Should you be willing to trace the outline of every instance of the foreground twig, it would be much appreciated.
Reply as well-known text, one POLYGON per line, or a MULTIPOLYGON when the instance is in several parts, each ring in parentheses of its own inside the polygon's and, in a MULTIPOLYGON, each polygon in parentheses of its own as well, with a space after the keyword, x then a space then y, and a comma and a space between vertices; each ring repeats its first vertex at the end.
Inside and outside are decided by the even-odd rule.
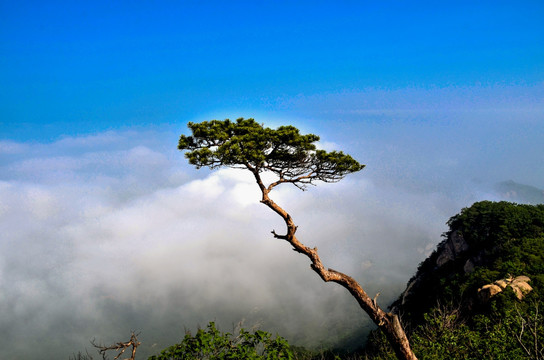
POLYGON ((131 336, 129 341, 125 342, 118 342, 112 345, 108 346, 97 344, 94 340, 90 343, 99 350, 99 354, 101 354, 104 360, 108 360, 106 352, 110 350, 119 351, 119 353, 114 358, 114 360, 118 360, 123 353, 130 347, 132 346, 131 357, 123 360, 135 360, 135 355, 137 347, 142 343, 138 341, 137 336, 138 335, 131 331, 131 336))

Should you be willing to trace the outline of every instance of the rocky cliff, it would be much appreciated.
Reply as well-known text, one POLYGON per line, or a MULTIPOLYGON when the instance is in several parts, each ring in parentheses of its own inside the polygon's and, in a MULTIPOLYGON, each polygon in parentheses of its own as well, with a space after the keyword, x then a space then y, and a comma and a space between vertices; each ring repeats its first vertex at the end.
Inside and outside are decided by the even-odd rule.
MULTIPOLYGON (((520 205, 512 203, 483 201, 464 209, 448 221, 450 229, 432 254, 420 264, 418 270, 392 308, 401 318, 409 337, 412 348, 419 359, 465 360, 470 359, 542 359, 544 354, 544 318, 541 310, 544 306, 544 205, 520 205)), ((365 358, 376 360, 390 359, 394 356, 384 336, 377 331, 372 333, 364 351, 365 358)))
POLYGON ((495 203, 486 201, 474 204, 449 220, 450 230, 443 235, 444 239, 435 250, 420 266, 397 301, 392 304, 391 310, 416 324, 422 323, 424 314, 440 302, 456 303, 469 310, 474 306, 486 301, 492 296, 508 287, 520 298, 532 289, 530 283, 532 275, 523 270, 529 259, 520 258, 512 252, 518 252, 523 238, 540 237, 544 236, 544 205, 520 205, 504 202, 495 203), (518 262, 509 267, 504 266, 513 255, 518 262))

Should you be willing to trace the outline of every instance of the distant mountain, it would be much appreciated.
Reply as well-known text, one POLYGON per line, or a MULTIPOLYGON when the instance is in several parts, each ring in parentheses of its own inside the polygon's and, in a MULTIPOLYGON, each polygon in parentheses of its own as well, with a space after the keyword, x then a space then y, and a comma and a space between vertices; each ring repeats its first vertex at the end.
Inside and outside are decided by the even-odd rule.
MULTIPOLYGON (((409 282, 406 289, 390 309, 400 315, 411 340, 413 350, 419 358, 434 359, 542 359, 544 354, 544 318, 542 314, 544 307, 544 205, 519 205, 507 202, 482 201, 464 209, 448 221, 449 231, 443 235, 444 239, 427 259, 421 263, 415 275, 409 282)), ((376 331, 369 338, 365 355, 369 359, 389 359, 392 353, 382 334, 376 331)), ((506 183, 509 189, 526 189, 525 187, 506 183)))
POLYGON ((501 182, 495 185, 495 191, 497 191, 501 197, 513 202, 531 204, 544 204, 544 190, 528 185, 520 184, 510 180, 508 181, 501 182))

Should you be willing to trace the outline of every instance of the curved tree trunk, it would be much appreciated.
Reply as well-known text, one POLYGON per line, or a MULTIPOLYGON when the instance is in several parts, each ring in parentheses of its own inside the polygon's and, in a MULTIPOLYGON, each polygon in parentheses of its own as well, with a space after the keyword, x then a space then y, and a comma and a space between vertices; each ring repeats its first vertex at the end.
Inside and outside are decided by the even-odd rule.
POLYGON ((278 185, 282 181, 272 184, 267 188, 263 183, 258 172, 254 169, 250 169, 254 175, 262 193, 262 198, 261 203, 265 204, 283 218, 287 227, 287 233, 284 235, 280 235, 273 231, 272 232, 275 238, 286 240, 293 246, 295 251, 305 255, 311 260, 311 268, 326 282, 335 282, 346 288, 357 301, 362 309, 368 314, 373 321, 385 334, 389 342, 392 346, 398 358, 408 360, 418 360, 412 351, 407 337, 397 315, 392 313, 383 311, 377 304, 376 299, 371 299, 360 285, 351 277, 338 271, 331 269, 326 269, 322 263, 317 251, 317 247, 311 248, 306 246, 300 242, 295 235, 297 227, 289 214, 272 200, 268 195, 274 186, 278 185))

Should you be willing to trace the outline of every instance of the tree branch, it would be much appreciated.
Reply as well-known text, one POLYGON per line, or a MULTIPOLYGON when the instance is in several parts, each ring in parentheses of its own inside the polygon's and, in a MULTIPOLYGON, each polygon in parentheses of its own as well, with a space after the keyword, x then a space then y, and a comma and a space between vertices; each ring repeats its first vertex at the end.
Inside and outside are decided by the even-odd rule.
POLYGON ((128 342, 118 342, 112 345, 108 346, 98 344, 92 339, 91 343, 95 348, 99 349, 99 354, 101 354, 104 360, 107 360, 106 352, 112 350, 120 352, 114 358, 114 360, 118 360, 123 353, 130 347, 132 346, 131 357, 124 360, 134 360, 137 347, 141 344, 138 340, 137 337, 138 334, 131 332, 131 336, 128 342))
POLYGON ((310 259, 311 263, 310 267, 326 282, 334 282, 344 287, 354 297, 361 307, 384 332, 392 345, 399 359, 413 360, 417 360, 416 356, 411 350, 408 339, 397 315, 383 311, 377 304, 378 293, 374 299, 371 299, 357 281, 351 277, 341 272, 331 269, 326 269, 320 258, 316 247, 312 248, 306 246, 299 241, 295 235, 297 228, 291 216, 282 208, 278 205, 269 197, 269 193, 273 186, 266 187, 262 181, 259 173, 255 171, 253 173, 262 193, 262 198, 261 202, 267 206, 283 218, 287 228, 287 235, 278 235, 273 229, 272 233, 275 238, 285 240, 293 246, 294 250, 305 255, 310 259))
POLYGON ((271 233, 273 234, 274 238, 286 240, 288 240, 288 239, 287 235, 280 235, 275 232, 275 230, 272 230, 271 233))

